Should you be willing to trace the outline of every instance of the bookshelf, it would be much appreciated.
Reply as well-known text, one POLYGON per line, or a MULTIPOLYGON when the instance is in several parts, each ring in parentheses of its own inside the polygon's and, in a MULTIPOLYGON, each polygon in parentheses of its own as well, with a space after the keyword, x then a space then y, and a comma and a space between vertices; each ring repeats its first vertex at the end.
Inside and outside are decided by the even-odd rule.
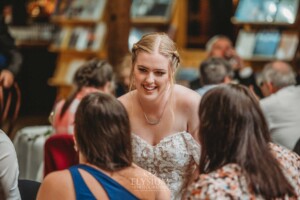
POLYGON ((234 17, 232 17, 232 23, 238 28, 238 34, 235 46, 239 55, 247 62, 253 66, 257 66, 260 68, 265 63, 277 59, 293 63, 296 59, 299 49, 299 22, 300 22, 298 13, 299 7, 299 0, 268 0, 264 1, 256 0, 239 0, 237 8, 234 17))
POLYGON ((72 87, 72 75, 81 64, 90 59, 96 57, 104 59, 107 59, 107 45, 106 41, 107 33, 107 13, 104 12, 107 5, 107 0, 56 0, 54 11, 50 19, 52 24, 56 26, 52 43, 49 47, 49 51, 58 53, 58 56, 54 73, 52 77, 48 80, 48 84, 58 88, 58 92, 57 97, 58 99, 66 97, 69 93, 72 87))

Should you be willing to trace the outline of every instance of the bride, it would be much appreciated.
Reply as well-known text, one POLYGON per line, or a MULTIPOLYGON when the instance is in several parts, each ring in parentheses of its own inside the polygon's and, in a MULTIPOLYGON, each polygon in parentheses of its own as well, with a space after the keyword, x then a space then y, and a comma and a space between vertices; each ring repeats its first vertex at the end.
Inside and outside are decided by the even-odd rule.
POLYGON ((141 40, 134 44, 132 51, 131 91, 119 98, 128 112, 132 130, 133 159, 136 164, 156 175, 164 181, 169 187, 172 193, 172 199, 181 199, 182 194, 187 183, 187 179, 192 180, 191 176, 195 176, 200 158, 199 154, 200 150, 199 141, 197 137, 197 132, 199 124, 197 113, 200 97, 197 93, 187 88, 174 83, 174 74, 179 65, 180 59, 174 42, 165 33, 152 33, 143 36, 141 40))

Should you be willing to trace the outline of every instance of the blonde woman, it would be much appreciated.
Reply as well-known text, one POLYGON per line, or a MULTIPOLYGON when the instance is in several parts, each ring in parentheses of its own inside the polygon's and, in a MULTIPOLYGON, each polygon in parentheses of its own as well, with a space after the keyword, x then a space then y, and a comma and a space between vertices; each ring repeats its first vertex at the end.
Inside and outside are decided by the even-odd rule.
POLYGON ((200 153, 200 149, 197 134, 199 123, 197 119, 197 111, 200 99, 200 95, 189 89, 174 83, 174 74, 179 65, 180 60, 175 43, 165 33, 152 33, 143 36, 140 41, 133 45, 132 52, 131 85, 131 91, 123 96, 119 98, 129 113, 129 117, 132 129, 133 158, 135 163, 154 174, 166 182, 171 190, 172 195, 172 199, 181 199, 183 191, 183 187, 187 184, 186 177, 193 175, 198 164, 200 153))

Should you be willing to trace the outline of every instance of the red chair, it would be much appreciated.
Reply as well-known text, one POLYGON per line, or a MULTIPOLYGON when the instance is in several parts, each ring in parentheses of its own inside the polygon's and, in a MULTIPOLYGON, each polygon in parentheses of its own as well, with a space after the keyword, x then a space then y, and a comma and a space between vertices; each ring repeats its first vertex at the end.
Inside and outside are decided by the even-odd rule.
POLYGON ((67 134, 55 134, 48 138, 45 143, 44 150, 44 176, 54 171, 66 169, 73 165, 75 165, 79 163, 78 153, 76 152, 74 148, 74 144, 73 135, 67 134))

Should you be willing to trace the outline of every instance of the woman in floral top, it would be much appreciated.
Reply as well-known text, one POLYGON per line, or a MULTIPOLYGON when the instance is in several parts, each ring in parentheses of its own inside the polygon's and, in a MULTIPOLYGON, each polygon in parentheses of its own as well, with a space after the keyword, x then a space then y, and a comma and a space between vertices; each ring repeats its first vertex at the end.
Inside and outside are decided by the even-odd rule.
POLYGON ((294 153, 280 146, 271 143, 270 135, 266 121, 263 116, 262 112, 256 99, 250 91, 245 87, 238 85, 229 84, 220 86, 211 90, 204 95, 201 101, 199 109, 199 117, 201 122, 199 131, 199 135, 202 146, 200 165, 200 175, 194 183, 190 185, 186 194, 186 199, 293 199, 300 199, 300 157, 294 153))

